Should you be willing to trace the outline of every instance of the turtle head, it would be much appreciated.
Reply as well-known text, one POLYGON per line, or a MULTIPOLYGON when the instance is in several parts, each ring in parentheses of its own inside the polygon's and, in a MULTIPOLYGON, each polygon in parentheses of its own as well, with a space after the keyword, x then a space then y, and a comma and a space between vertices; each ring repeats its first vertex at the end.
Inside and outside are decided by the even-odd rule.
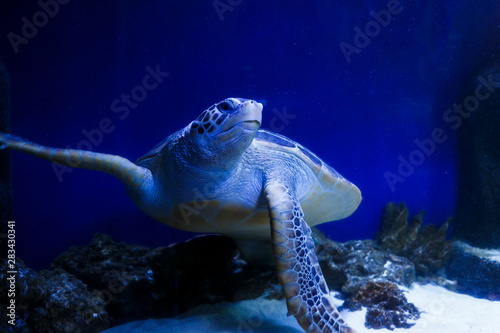
POLYGON ((196 145, 199 149, 198 154, 201 163, 209 167, 211 166, 217 168, 230 169, 237 164, 241 156, 251 143, 260 127, 262 119, 262 104, 252 100, 237 98, 228 98, 215 104, 200 114, 198 118, 189 125, 189 132, 196 145))

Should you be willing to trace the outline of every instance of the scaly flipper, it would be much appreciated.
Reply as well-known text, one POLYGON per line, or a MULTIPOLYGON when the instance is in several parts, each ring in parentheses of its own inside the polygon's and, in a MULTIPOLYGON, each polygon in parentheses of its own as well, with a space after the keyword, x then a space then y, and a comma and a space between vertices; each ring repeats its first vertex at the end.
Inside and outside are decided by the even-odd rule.
POLYGON ((47 147, 36 144, 22 138, 10 134, 0 133, 0 150, 5 148, 17 150, 54 162, 70 167, 94 170, 105 172, 119 178, 127 187, 136 188, 145 185, 144 183, 151 179, 151 170, 139 166, 122 157, 108 154, 96 153, 88 151, 69 149, 60 149, 47 147))
POLYGON ((271 183, 266 186, 265 190, 270 212, 273 249, 278 277, 287 301, 288 314, 295 316, 300 326, 308 332, 331 332, 354 333, 354 330, 348 327, 333 304, 329 291, 314 251, 314 243, 311 236, 311 230, 303 218, 303 213, 298 200, 290 188, 282 183, 271 183))

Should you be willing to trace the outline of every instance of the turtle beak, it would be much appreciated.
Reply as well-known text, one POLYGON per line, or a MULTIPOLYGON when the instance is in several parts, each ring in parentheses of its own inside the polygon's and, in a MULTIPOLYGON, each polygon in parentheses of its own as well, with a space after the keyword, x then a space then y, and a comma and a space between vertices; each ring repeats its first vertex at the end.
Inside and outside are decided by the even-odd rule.
POLYGON ((218 139, 221 142, 225 142, 236 136, 240 136, 242 131, 247 132, 247 136, 251 141, 257 132, 261 125, 262 119, 262 111, 263 107, 262 104, 251 100, 247 100, 240 105, 233 113, 231 113, 227 120, 223 123, 224 127, 221 133, 217 134, 218 139))
POLYGON ((252 100, 247 100, 242 103, 234 113, 232 113, 224 123, 224 127, 223 132, 229 131, 237 125, 246 123, 247 124, 251 123, 258 124, 257 130, 260 126, 262 121, 262 114, 263 106, 262 104, 252 100))
POLYGON ((245 107, 245 105, 247 109, 249 109, 247 112, 254 117, 253 122, 257 122, 259 126, 259 128, 262 122, 262 116, 263 106, 262 104, 252 100, 247 102, 242 106, 245 107))

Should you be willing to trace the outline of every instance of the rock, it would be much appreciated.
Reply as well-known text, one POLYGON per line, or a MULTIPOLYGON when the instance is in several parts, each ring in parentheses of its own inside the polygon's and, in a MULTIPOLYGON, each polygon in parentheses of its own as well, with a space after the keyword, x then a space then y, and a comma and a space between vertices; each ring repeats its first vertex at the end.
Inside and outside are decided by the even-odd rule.
MULTIPOLYGON (((17 258, 16 291, 16 330, 20 332, 72 332, 78 330, 82 332, 99 332, 109 327, 108 315, 105 309, 106 302, 101 293, 89 290, 89 288, 74 276, 61 270, 35 272, 24 265, 21 260, 17 258)), ((4 290, 8 289, 5 273, 8 269, 5 264, 0 267, 0 287, 4 290)), ((0 299, 3 309, 9 300, 4 292, 0 299)))
POLYGON ((467 118, 463 118, 461 123, 457 130, 457 191, 456 220, 453 235, 455 239, 464 241, 474 246, 489 248, 500 248, 500 225, 498 221, 500 214, 500 96, 498 91, 500 87, 500 62, 491 64, 474 76, 474 80, 465 89, 463 94, 465 98, 474 96, 479 87, 481 93, 488 97, 480 101, 478 109, 474 112, 467 112, 467 118), (492 86, 484 87, 483 83, 492 81, 492 86))
MULTIPOLYGON (((35 271, 27 267, 22 260, 16 258, 15 289, 16 298, 15 299, 16 308, 15 310, 16 316, 15 320, 16 324, 16 329, 21 332, 33 332, 26 320, 32 309, 37 305, 41 305, 47 297, 47 293, 45 287, 45 280, 38 275, 35 271)), ((12 276, 6 272, 10 271, 7 261, 3 261, 0 265, 0 289, 4 291, 10 290, 10 282, 6 279, 12 276)), ((5 310, 11 299, 7 292, 2 292, 0 295, 0 313, 3 318, 7 318, 5 310)), ((4 332, 8 332, 12 331, 12 326, 7 325, 7 319, 0 321, 0 331, 4 332)))
POLYGON ((41 271, 39 275, 45 279, 45 291, 48 296, 44 302, 43 306, 37 307, 31 310, 29 322, 36 332, 71 332, 75 331, 86 332, 99 332, 109 327, 109 322, 108 315, 105 309, 106 302, 102 294, 94 290, 89 291, 86 285, 72 275, 61 270, 49 271, 41 271))
POLYGON ((147 255, 146 260, 154 275, 153 288, 159 297, 170 303, 175 305, 175 312, 168 315, 175 315, 186 311, 201 303, 215 303, 230 299, 234 290, 234 285, 227 283, 235 269, 234 260, 237 254, 236 246, 231 239, 216 235, 198 236, 184 243, 178 243, 168 247, 164 247, 153 250, 147 255))
MULTIPOLYGON (((128 321, 158 316, 169 317, 180 314, 200 304, 211 304, 227 301, 231 302, 262 297, 284 299, 273 267, 249 265, 239 258, 238 250, 231 239, 215 235, 199 236, 188 241, 154 249, 146 247, 114 242, 111 237, 97 233, 86 247, 73 246, 54 260, 51 271, 33 271, 19 261, 16 289, 19 296, 17 300, 18 328, 28 332, 64 332, 79 328, 84 332, 94 332, 128 321)), ((8 283, 5 276, 6 268, 4 263, 0 277, 0 287, 8 291, 8 283)), ((0 296, 1 305, 10 301, 5 293, 0 296)), ((5 315, 5 306, 1 306, 0 314, 5 315)), ((7 331, 8 326, 0 326, 0 330, 7 331)))
POLYGON ((452 250, 449 262, 446 264, 445 269, 448 278, 458 281, 455 287, 456 291, 469 294, 478 297, 487 298, 491 300, 500 300, 500 250, 489 250, 473 247, 463 242, 453 242, 452 250))
POLYGON ((108 298, 107 312, 112 316, 113 324, 132 319, 149 318, 156 316, 169 317, 180 314, 200 304, 212 304, 224 301, 237 301, 256 298, 265 294, 270 298, 283 298, 281 291, 275 287, 278 283, 274 267, 248 265, 245 261, 241 260, 235 244, 230 238, 214 235, 199 236, 187 241, 155 249, 115 242, 108 236, 97 233, 88 246, 71 248, 56 258, 52 265, 54 269, 58 268, 74 275, 91 287, 97 289, 108 298))
POLYGON ((451 242, 447 240, 447 232, 452 219, 448 219, 438 229, 433 225, 423 225, 424 210, 413 217, 410 223, 408 223, 409 212, 406 206, 403 202, 397 206, 391 202, 385 206, 383 216, 379 230, 376 236, 376 240, 381 248, 397 255, 407 258, 415 264, 416 272, 418 276, 427 276, 435 274, 441 269, 448 258, 451 250, 451 242))
POLYGON ((328 239, 316 228, 312 228, 319 262, 326 280, 329 286, 333 290, 339 290, 348 295, 355 295, 361 287, 370 281, 393 282, 401 285, 408 286, 415 280, 415 267, 409 260, 387 252, 382 250, 374 241, 370 240, 349 241, 343 244, 328 239))
POLYGON ((363 307, 367 307, 367 311, 365 319, 365 327, 369 328, 378 329, 386 328, 392 330, 396 328, 409 328, 415 324, 410 321, 413 321, 420 317, 420 313, 414 304, 408 302, 403 292, 399 290, 396 284, 385 282, 368 282, 360 288, 356 295, 346 301, 342 307, 355 311, 359 310, 363 307))
POLYGON ((50 266, 54 269, 59 268, 76 276, 94 289, 101 289, 106 288, 117 279, 118 272, 120 282, 138 280, 138 277, 148 275, 148 271, 149 267, 144 257, 149 253, 151 249, 147 247, 130 245, 123 243, 115 243, 111 237, 100 233, 96 233, 89 244, 83 247, 73 246, 56 258, 50 266))
POLYGON ((341 291, 342 287, 347 281, 348 277, 345 271, 347 260, 348 251, 343 245, 343 244, 326 238, 323 232, 315 227, 312 227, 312 237, 315 243, 315 250, 326 281, 331 290, 341 291))
MULTIPOLYGON (((73 246, 55 259, 51 266, 52 271, 35 272, 25 267, 20 267, 21 276, 19 290, 27 294, 19 302, 20 314, 25 314, 27 328, 33 331, 42 331, 51 324, 51 331, 58 332, 62 329, 62 318, 71 325, 80 323, 85 330, 91 332, 109 325, 113 326, 124 322, 155 317, 170 317, 181 314, 201 304, 213 304, 223 302, 233 302, 259 298, 283 299, 283 295, 273 266, 256 266, 247 263, 242 259, 233 240, 217 235, 198 236, 188 241, 154 249, 146 247, 114 242, 111 237, 97 233, 88 245, 83 247, 73 246), (43 318, 52 318, 50 322, 43 318)), ((319 260, 328 283, 332 290, 340 290, 346 295, 355 295, 368 281, 392 282, 408 286, 415 280, 415 267, 409 260, 382 250, 373 240, 351 241, 343 244, 328 240, 319 230, 312 228, 319 260)))
MULTIPOLYGON (((15 267, 17 272, 15 275, 15 280, 16 296, 19 296, 16 300, 16 308, 22 310, 28 309, 34 304, 42 303, 47 297, 47 291, 45 287, 45 279, 37 272, 27 267, 21 259, 17 258, 15 267)), ((12 275, 7 273, 9 270, 6 262, 1 265, 0 277, 1 275, 0 286, 0 290, 9 290, 9 282, 6 278, 12 275)), ((0 297, 1 304, 5 304, 9 301, 7 293, 1 293, 0 297)))
POLYGON ((282 299, 283 295, 280 289, 275 287, 279 284, 274 266, 259 266, 247 264, 241 257, 233 239, 216 235, 205 235, 196 237, 188 241, 170 246, 154 249, 147 255, 146 259, 154 274, 153 289, 176 305, 179 313, 186 311, 202 303, 211 304, 226 301, 232 302, 257 298, 264 295, 271 299, 282 299))
MULTIPOLYGON (((59 267, 81 278, 83 282, 104 292, 106 287, 117 277, 112 272, 122 272, 115 288, 119 292, 113 292, 107 310, 117 323, 122 318, 148 318, 154 315, 171 316, 182 313, 200 304, 210 304, 226 301, 238 301, 258 298, 262 296, 272 299, 282 299, 283 295, 277 279, 274 267, 249 265, 240 258, 236 247, 231 239, 214 235, 197 237, 185 242, 166 247, 151 249, 114 243, 109 237, 97 234, 87 247, 73 247, 54 261, 53 268, 59 267)), ((415 267, 409 260, 381 250, 373 240, 353 241, 343 244, 328 240, 318 229, 312 228, 320 264, 331 290, 340 290, 346 295, 354 295, 368 281, 392 282, 408 286, 415 280, 415 267)))
POLYGON ((106 297, 108 305, 106 309, 115 320, 129 316, 133 318, 140 318, 157 315, 164 309, 155 297, 153 288, 153 273, 146 258, 152 249, 146 247, 114 242, 110 236, 97 233, 88 245, 83 247, 73 246, 57 257, 51 265, 51 269, 61 269, 75 276, 91 288, 98 290, 106 297))
POLYGON ((284 296, 282 289, 277 277, 276 271, 274 266, 259 266, 245 265, 240 271, 233 275, 232 282, 235 290, 233 292, 232 301, 235 302, 257 299, 262 297, 269 299, 283 300, 284 296))
POLYGON ((386 252, 377 247, 374 241, 369 240, 351 241, 344 244, 349 252, 345 269, 348 279, 342 288, 343 293, 352 294, 357 292, 361 286, 365 284, 369 281, 392 282, 405 286, 410 286, 415 280, 415 267, 408 259, 386 252))

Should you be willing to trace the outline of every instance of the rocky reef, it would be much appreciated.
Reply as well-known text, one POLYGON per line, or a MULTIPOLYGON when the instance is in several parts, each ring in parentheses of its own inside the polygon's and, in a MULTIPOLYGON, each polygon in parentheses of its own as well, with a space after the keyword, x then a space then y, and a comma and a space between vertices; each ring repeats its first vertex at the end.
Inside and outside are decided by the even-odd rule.
MULTIPOLYGON (((36 272, 19 263, 19 296, 16 328, 23 332, 65 332, 76 326, 83 332, 96 332, 129 321, 157 317, 173 317, 202 304, 209 304, 265 298, 283 300, 283 295, 273 267, 252 265, 244 261, 232 239, 214 235, 198 236, 188 241, 154 249, 146 247, 115 242, 111 237, 97 233, 87 246, 73 246, 54 260, 50 270, 36 272)), ((404 204, 396 205, 391 203, 385 209, 377 240, 358 240, 341 243, 328 239, 319 229, 313 228, 313 237, 320 264, 330 289, 341 292, 340 297, 346 299, 345 308, 353 310, 366 307, 367 311, 365 327, 388 328, 409 327, 419 317, 418 309, 408 302, 398 286, 409 286, 420 277, 428 278, 437 272, 442 273, 446 260, 453 263, 455 250, 446 239, 447 222, 440 228, 422 225, 423 214, 419 214, 408 223, 408 212, 404 204)), ((0 283, 7 283, 4 275, 7 270, 0 267, 0 283)), ((7 300, 1 297, 2 305, 7 300)))
POLYGON ((382 250, 373 240, 365 240, 349 241, 345 243, 339 243, 326 238, 322 232, 313 227, 313 235, 316 245, 316 251, 321 268, 328 284, 332 290, 340 290, 347 296, 352 296, 356 294, 362 286, 370 282, 391 282, 405 286, 409 286, 414 282, 416 277, 414 264, 407 259, 382 250))
POLYGON ((89 286, 98 290, 106 296, 108 301, 107 310, 113 320, 120 323, 124 317, 126 320, 159 316, 175 316, 203 303, 215 303, 223 301, 232 301, 236 281, 227 281, 235 278, 238 262, 234 260, 237 255, 237 248, 231 239, 216 235, 200 236, 183 243, 178 243, 171 246, 154 249, 114 242, 111 237, 97 233, 87 247, 72 247, 55 259, 51 268, 64 270, 80 279, 89 286))
MULTIPOLYGON (((272 299, 284 299, 273 267, 250 265, 240 258, 236 246, 230 239, 213 235, 198 237, 186 242, 155 249, 114 242, 108 235, 96 234, 88 246, 71 248, 57 258, 52 265, 52 270, 36 272, 21 264, 19 268, 20 276, 25 277, 19 281, 21 292, 18 310, 17 327, 24 332, 67 332, 73 324, 84 332, 98 332, 108 327, 134 320, 161 316, 168 317, 180 314, 200 304, 211 304, 224 301, 233 302, 264 297, 272 299)), ((327 279, 332 289, 339 285, 345 296, 354 295, 369 281, 392 281, 409 286, 415 277, 413 264, 407 260, 378 250, 373 241, 364 241, 341 244, 327 240, 321 232, 315 229, 315 237, 327 279), (335 260, 329 259, 329 253, 340 250, 335 260)), ((6 281, 5 276, 0 276, 2 281, 6 281)))
MULTIPOLYGON (((109 326, 109 317, 106 311, 106 301, 102 294, 89 288, 80 280, 73 275, 59 269, 50 271, 44 270, 37 272, 28 267, 18 258, 16 262, 17 270, 17 277, 15 285, 16 291, 16 326, 7 325, 6 320, 0 321, 0 332, 77 332, 99 332, 109 326)), ((9 290, 9 282, 4 272, 9 271, 6 263, 0 267, 2 273, 0 277, 0 289, 9 290)), ((0 312, 3 318, 8 318, 4 304, 8 304, 7 293, 1 293, 0 298, 0 312)))
POLYGON ((452 248, 450 259, 446 264, 446 274, 449 279, 456 281, 456 291, 491 300, 500 301, 500 250, 489 250, 473 247, 463 242, 454 242, 452 248))

